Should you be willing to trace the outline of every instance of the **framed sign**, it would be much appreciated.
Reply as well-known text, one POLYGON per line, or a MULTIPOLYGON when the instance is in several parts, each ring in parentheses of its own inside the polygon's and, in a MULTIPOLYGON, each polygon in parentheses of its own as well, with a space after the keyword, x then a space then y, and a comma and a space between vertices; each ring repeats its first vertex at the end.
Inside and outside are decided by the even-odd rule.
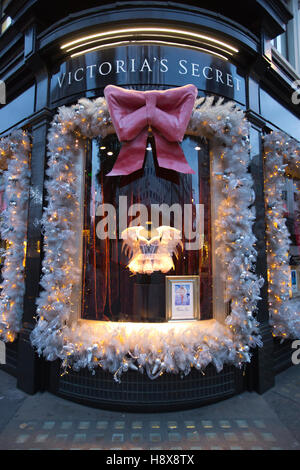
POLYGON ((200 320, 200 301, 199 276, 195 275, 189 276, 166 276, 166 309, 167 321, 200 320))

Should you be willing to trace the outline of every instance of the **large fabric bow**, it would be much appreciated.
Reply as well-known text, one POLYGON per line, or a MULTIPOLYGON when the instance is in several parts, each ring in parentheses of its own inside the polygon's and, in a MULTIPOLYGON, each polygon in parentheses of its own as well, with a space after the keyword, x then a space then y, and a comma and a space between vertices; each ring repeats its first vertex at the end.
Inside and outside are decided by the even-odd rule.
POLYGON ((188 85, 163 91, 144 91, 128 90, 108 84, 104 92, 111 118, 118 137, 123 144, 114 166, 108 176, 127 175, 139 170, 143 167, 146 146, 149 135, 154 136, 158 166, 173 170, 178 172, 190 174, 194 172, 189 165, 179 144, 183 139, 192 111, 197 94, 197 88, 193 85, 188 85))

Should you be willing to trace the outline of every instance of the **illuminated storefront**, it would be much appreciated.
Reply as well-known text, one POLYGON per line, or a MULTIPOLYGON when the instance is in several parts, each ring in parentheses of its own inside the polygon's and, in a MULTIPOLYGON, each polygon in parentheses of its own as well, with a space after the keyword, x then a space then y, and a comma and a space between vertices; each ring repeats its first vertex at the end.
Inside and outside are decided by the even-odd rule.
MULTIPOLYGON (((299 106, 276 101, 270 79, 278 73, 275 65, 270 73, 266 55, 260 55, 258 37, 241 25, 193 7, 194 17, 182 5, 146 7, 134 10, 125 5, 119 10, 98 7, 97 14, 77 11, 76 19, 66 18, 63 26, 55 22, 37 36, 34 28, 27 31, 25 56, 34 69, 34 81, 0 111, 3 135, 2 148, 3 161, 14 161, 14 153, 30 157, 31 174, 28 207, 25 241, 8 232, 8 261, 11 257, 9 247, 22 242, 19 259, 12 258, 19 273, 25 268, 24 295, 16 300, 4 266, 2 335, 7 342, 8 369, 17 375, 20 388, 31 393, 44 387, 62 396, 101 406, 141 408, 189 406, 207 403, 248 389, 262 392, 273 386, 274 371, 286 366, 285 350, 278 345, 282 334, 287 342, 298 329, 299 251, 297 195, 299 184, 299 106), (287 179, 286 210, 277 197, 283 173, 287 179), (38 51, 44 58, 43 66, 32 60, 38 51), (26 134, 9 134, 13 127, 25 128, 26 134), (287 246, 287 229, 292 235, 292 246, 287 246), (291 251, 287 263, 282 253, 291 251), (10 116, 17 109, 14 123, 10 116), (151 12, 151 21, 144 18, 151 12)), ((26 190, 25 160, 18 157, 16 166, 3 166, 10 192, 5 195, 9 211, 8 226, 18 219, 19 191, 26 190)), ((289 19, 288 12, 282 9, 282 18, 289 19)))

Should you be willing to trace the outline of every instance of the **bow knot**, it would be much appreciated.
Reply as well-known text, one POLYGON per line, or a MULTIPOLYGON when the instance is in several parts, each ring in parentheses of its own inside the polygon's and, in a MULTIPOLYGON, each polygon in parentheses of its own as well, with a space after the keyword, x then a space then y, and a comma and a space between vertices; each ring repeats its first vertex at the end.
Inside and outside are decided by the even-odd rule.
POLYGON ((169 169, 184 173, 195 173, 190 167, 179 144, 182 140, 188 124, 197 94, 197 89, 193 84, 163 91, 146 91, 126 90, 116 86, 110 85, 105 88, 104 92, 113 124, 119 139, 123 144, 114 167, 108 176, 127 175, 139 170, 143 167, 146 146, 149 133, 154 137, 158 163, 160 167, 169 169))

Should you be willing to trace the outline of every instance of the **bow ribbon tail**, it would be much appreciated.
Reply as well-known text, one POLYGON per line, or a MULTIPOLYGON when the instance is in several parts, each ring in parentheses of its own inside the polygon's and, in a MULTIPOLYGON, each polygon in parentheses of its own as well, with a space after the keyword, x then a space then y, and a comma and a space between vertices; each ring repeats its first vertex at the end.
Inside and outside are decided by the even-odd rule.
POLYGON ((143 166, 145 155, 145 151, 148 135, 148 131, 144 130, 136 137, 130 141, 122 142, 122 146, 116 161, 113 168, 106 176, 111 176, 128 175, 141 169, 143 166))
POLYGON ((156 149, 156 153, 159 166, 168 169, 178 172, 186 174, 196 174, 192 169, 188 163, 184 154, 181 147, 178 142, 171 142, 167 140, 162 136, 156 132, 154 132, 155 143, 156 149))

